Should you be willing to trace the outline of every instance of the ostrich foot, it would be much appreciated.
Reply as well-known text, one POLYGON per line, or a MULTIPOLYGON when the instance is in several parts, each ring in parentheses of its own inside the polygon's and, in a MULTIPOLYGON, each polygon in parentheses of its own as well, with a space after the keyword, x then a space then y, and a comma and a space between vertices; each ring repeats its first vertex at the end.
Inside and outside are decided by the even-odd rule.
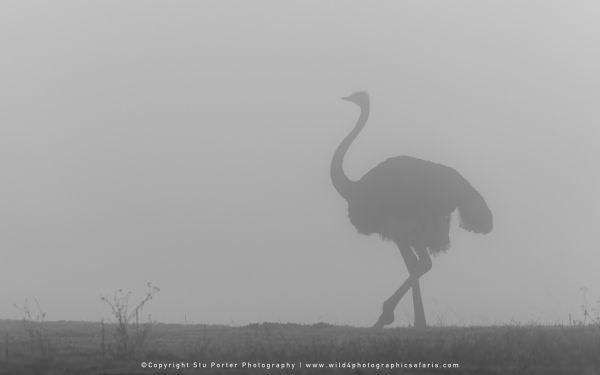
POLYGON ((394 319, 394 317, 393 310, 388 310, 384 308, 383 312, 382 313, 377 321, 373 326, 373 328, 380 329, 384 327, 386 325, 393 323, 394 319))

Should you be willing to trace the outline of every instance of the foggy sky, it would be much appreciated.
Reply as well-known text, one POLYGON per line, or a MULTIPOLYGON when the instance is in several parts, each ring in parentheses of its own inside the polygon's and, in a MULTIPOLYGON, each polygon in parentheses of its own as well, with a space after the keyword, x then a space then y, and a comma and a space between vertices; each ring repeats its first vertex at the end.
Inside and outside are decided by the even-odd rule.
MULTIPOLYGON (((1 71, 0 102, 0 255, 0 318, 20 318, 14 305, 36 296, 50 320, 98 320, 112 317, 99 298, 123 287, 141 300, 147 280, 162 288, 145 310, 157 321, 238 324, 265 321, 372 325, 380 312, 381 304, 408 276, 399 252, 392 243, 357 234, 347 218, 346 203, 330 184, 329 166, 334 150, 356 121, 358 109, 339 98, 357 90, 368 90, 372 100, 371 118, 345 158, 345 172, 355 180, 389 156, 410 155, 457 168, 483 195, 494 214, 495 230, 485 237, 460 230, 453 221, 450 252, 434 258, 433 269, 420 280, 426 313, 430 324, 482 324, 568 321, 568 314, 581 319, 582 286, 592 306, 600 296, 598 233, 600 173, 597 168, 600 113, 600 5, 594 2, 524 1, 302 1, 187 1, 7 2, 0 4, 1 71)), ((396 311, 396 325, 412 323, 411 298, 406 296, 396 311)))

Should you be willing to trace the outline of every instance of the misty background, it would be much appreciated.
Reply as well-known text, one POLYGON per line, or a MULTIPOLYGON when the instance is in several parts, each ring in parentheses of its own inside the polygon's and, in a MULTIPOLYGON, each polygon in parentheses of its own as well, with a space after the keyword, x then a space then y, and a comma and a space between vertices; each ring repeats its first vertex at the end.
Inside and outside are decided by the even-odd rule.
MULTIPOLYGON (((371 119, 348 153, 344 170, 355 180, 387 157, 406 154, 454 167, 482 193, 494 214, 495 230, 483 237, 451 227, 452 249, 433 259, 433 269, 421 279, 425 310, 430 324, 568 323, 568 315, 582 319, 583 286, 591 308, 600 297, 598 232, 600 220, 599 124, 600 78, 600 4, 593 2, 529 1, 327 1, 181 1, 5 2, 0 3, 0 228, 0 318, 21 318, 14 305, 36 296, 50 320, 110 320, 110 309, 99 298, 120 288, 133 291, 133 302, 142 298, 148 280, 162 289, 144 310, 156 321, 237 324, 263 321, 371 325, 379 315, 382 303, 408 275, 399 252, 392 243, 357 234, 347 218, 347 204, 332 187, 328 168, 335 148, 356 122, 358 108, 339 99, 357 90, 368 90, 372 103, 371 119)), ((396 325, 412 323, 411 297, 405 297, 396 311, 396 325)))

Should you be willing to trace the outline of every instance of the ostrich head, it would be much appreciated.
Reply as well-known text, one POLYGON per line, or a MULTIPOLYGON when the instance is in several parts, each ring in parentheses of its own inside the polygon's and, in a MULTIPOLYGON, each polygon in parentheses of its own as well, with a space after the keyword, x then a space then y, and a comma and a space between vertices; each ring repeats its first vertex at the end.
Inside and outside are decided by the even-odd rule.
POLYGON ((368 94, 364 91, 357 91, 359 92, 355 92, 348 96, 341 98, 344 100, 352 102, 361 107, 367 106, 369 103, 369 98, 368 94))

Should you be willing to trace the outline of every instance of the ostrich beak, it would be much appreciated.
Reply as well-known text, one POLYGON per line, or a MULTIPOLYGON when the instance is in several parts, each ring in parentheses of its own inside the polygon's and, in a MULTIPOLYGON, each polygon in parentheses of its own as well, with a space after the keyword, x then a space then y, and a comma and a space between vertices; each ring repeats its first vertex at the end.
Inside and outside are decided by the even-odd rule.
POLYGON ((346 101, 350 100, 349 97, 342 97, 341 99, 346 101))

